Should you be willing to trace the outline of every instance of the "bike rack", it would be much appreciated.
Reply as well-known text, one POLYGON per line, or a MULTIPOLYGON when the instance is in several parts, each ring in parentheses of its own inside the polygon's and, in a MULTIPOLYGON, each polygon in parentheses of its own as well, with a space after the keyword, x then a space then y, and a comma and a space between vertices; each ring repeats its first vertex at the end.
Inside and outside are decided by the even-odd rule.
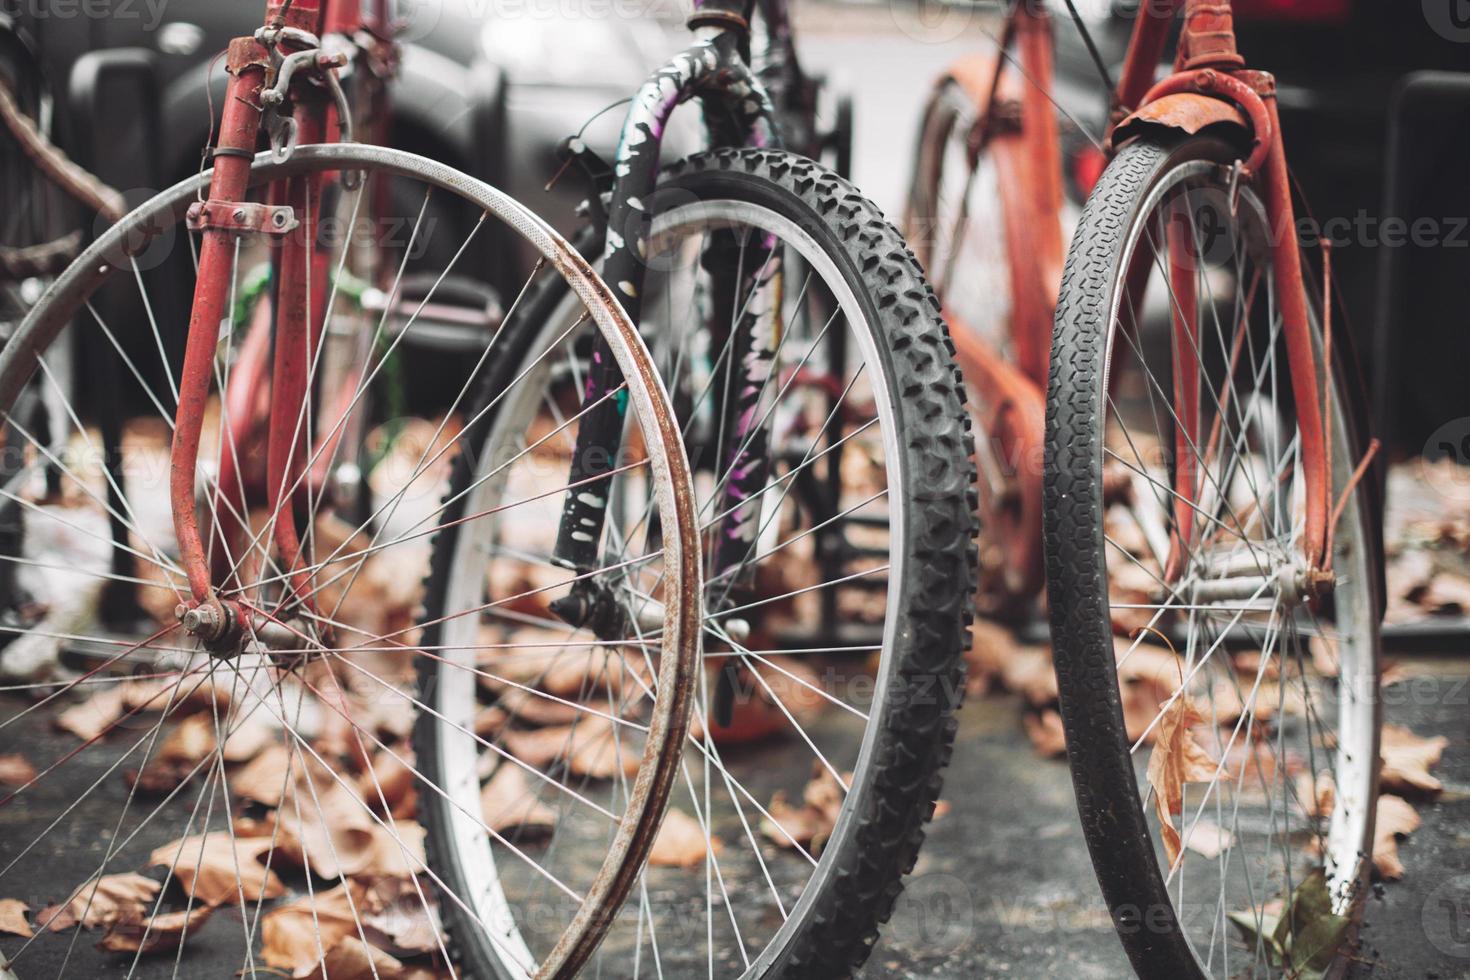
MULTIPOLYGON (((1439 275, 1443 270, 1424 262, 1426 250, 1409 240, 1398 247, 1380 247, 1377 308, 1371 341, 1372 361, 1370 384, 1375 413, 1374 428, 1394 449, 1416 454, 1425 448, 1408 432, 1414 421, 1403 418, 1405 402, 1425 359, 1412 364, 1413 350, 1435 350, 1437 359, 1445 357, 1442 340, 1461 331, 1437 331, 1432 341, 1423 334, 1424 307, 1411 301, 1428 294, 1435 309, 1463 310, 1470 299, 1462 269, 1468 252, 1451 248, 1447 257, 1461 266, 1454 276, 1439 275)), ((1382 215, 1402 219, 1412 228, 1416 218, 1457 212, 1444 203, 1447 180, 1460 180, 1463 168, 1441 166, 1454 149, 1466 147, 1464 123, 1470 119, 1470 73, 1420 72, 1405 76, 1390 106, 1382 215)), ((1386 650, 1445 653, 1463 648, 1470 631, 1470 616, 1432 618, 1401 624, 1385 624, 1381 632, 1386 650)), ((1470 416, 1470 398, 1462 398, 1457 406, 1462 416, 1470 416)), ((1464 386, 1456 383, 1453 390, 1464 392, 1464 386)), ((1441 412, 1440 423, 1451 417, 1441 412)))

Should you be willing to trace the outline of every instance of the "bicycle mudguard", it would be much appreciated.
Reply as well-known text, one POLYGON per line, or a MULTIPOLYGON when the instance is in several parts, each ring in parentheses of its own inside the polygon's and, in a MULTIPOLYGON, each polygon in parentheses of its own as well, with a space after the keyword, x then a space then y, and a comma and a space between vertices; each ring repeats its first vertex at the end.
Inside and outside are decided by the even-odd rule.
POLYGON ((1115 147, 1151 127, 1160 127, 1194 135, 1212 126, 1223 126, 1239 132, 1248 143, 1253 134, 1253 129, 1248 118, 1240 108, 1222 99, 1195 93, 1186 92, 1165 95, 1147 103, 1121 121, 1112 134, 1112 142, 1115 147))

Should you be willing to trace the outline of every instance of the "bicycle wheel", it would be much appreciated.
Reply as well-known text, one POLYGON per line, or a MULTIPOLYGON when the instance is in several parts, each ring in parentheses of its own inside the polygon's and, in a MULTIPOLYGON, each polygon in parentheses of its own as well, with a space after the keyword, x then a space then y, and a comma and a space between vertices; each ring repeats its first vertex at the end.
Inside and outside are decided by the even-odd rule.
MULTIPOLYGON (((993 120, 991 136, 975 148, 978 117, 986 105, 958 81, 947 79, 932 94, 922 119, 909 195, 905 234, 931 279, 955 340, 966 379, 969 405, 978 427, 977 464, 981 520, 979 609, 988 616, 1023 617, 1042 588, 1040 448, 1044 408, 1042 387, 1061 255, 1063 224, 1072 222, 1074 210, 1060 195, 1060 172, 1051 183, 1037 177, 1036 136, 1013 117, 993 120)), ((997 112, 1019 105, 1015 72, 1000 75, 1003 98, 997 102, 997 112)), ((990 71, 971 70, 990 78, 990 71)))
MULTIPOLYGON (((89 248, 49 291, 0 354, 0 403, 14 435, 4 449, 25 464, 0 494, 27 512, 22 572, 35 576, 35 593, 65 617, 21 637, 57 646, 47 672, 0 690, 0 732, 34 767, 1 794, 0 894, 34 896, 35 936, 6 942, 3 954, 16 970, 171 976, 229 971, 350 972, 342 963, 389 956, 431 967, 450 960, 439 917, 474 924, 491 943, 512 944, 501 923, 483 918, 476 855, 460 846, 474 832, 500 842, 546 820, 521 797, 537 786, 557 795, 567 828, 586 820, 617 829, 569 865, 530 845, 513 849, 529 875, 579 899, 554 923, 544 907, 539 925, 556 943, 522 968, 568 974, 589 954, 643 862, 673 774, 668 748, 683 742, 698 659, 698 539, 686 461, 654 369, 634 330, 587 265, 546 226, 500 192, 426 159, 380 146, 299 146, 285 164, 257 157, 250 186, 356 172, 415 190, 416 214, 357 231, 394 270, 375 301, 346 300, 349 240, 304 223, 298 231, 328 252, 309 262, 323 298, 325 332, 367 323, 372 332, 344 376, 355 379, 346 404, 321 374, 330 343, 303 351, 312 380, 297 422, 298 449, 309 452, 279 514, 242 480, 225 492, 218 483, 222 459, 249 456, 229 422, 233 374, 246 357, 238 343, 222 342, 209 395, 197 501, 228 574, 214 586, 243 619, 238 643, 205 649, 180 628, 175 604, 188 597, 166 506, 176 363, 155 299, 178 284, 155 282, 148 265, 166 249, 194 248, 183 218, 210 176, 193 177, 141 206, 89 248), (573 573, 538 568, 533 584, 475 570, 429 623, 420 614, 433 536, 450 523, 467 538, 513 523, 524 549, 556 531, 535 516, 576 488, 534 451, 495 460, 509 494, 482 511, 444 494, 447 472, 475 428, 468 394, 496 361, 498 338, 479 354, 463 388, 446 390, 430 418, 367 419, 365 441, 378 445, 399 432, 397 446, 371 473, 373 513, 359 521, 326 480, 336 458, 361 458, 333 432, 313 431, 328 416, 344 431, 417 325, 440 330, 484 314, 484 292, 459 288, 475 305, 459 307, 440 285, 476 273, 474 242, 490 235, 516 235, 578 305, 578 327, 604 338, 622 370, 630 430, 639 434, 622 470, 658 522, 620 569, 662 576, 661 603, 603 646, 648 650, 646 672, 659 691, 615 759, 636 792, 619 796, 581 790, 564 769, 573 747, 549 742, 503 755, 493 775, 452 754, 480 744, 494 719, 457 713, 492 676, 489 664, 514 645, 477 630, 452 649, 434 641, 451 623, 520 615, 563 591, 573 573), (72 321, 86 342, 116 347, 129 369, 126 478, 112 514, 86 413, 68 402, 66 454, 54 458, 20 426, 11 408, 30 385, 54 386, 49 352, 72 321), (155 618, 139 635, 118 635, 96 623, 97 584, 122 580, 155 618), (310 588, 293 587, 271 551, 271 523, 295 519, 310 588), (125 520, 135 573, 119 577, 106 567, 109 517, 125 520), (129 290, 145 334, 129 334, 98 297, 129 290), (409 289, 404 269, 427 254, 450 255, 434 279, 409 289), (441 755, 414 758, 412 728, 439 730, 441 755), (48 496, 37 475, 49 463, 61 468, 62 492, 48 496), (236 543, 220 532, 225 512, 247 533, 236 543), (101 931, 100 949, 77 939, 87 929, 101 931), (430 203, 455 221, 427 222, 430 203)), ((269 317, 271 301, 246 302, 250 241, 235 249, 228 336, 240 337, 246 317, 269 317)), ((539 701, 550 712, 610 718, 602 700, 570 689, 539 701)), ((576 770, 609 765, 596 738, 578 740, 576 770)), ((498 395, 514 401, 525 385, 509 377, 498 395)))
MULTIPOLYGON (((950 348, 932 299, 899 236, 850 185, 800 157, 765 151, 719 151, 675 163, 651 197, 642 331, 671 392, 695 472, 706 559, 705 667, 669 815, 637 891, 587 969, 606 975, 845 977, 865 959, 917 854, 949 751, 961 685, 973 567, 968 435, 950 348), (751 501, 732 562, 733 502, 751 501), (768 358, 751 354, 751 336, 773 338, 768 358), (762 472, 754 484, 731 492, 731 482, 762 472), (736 453, 759 442, 760 454, 736 453)), ((561 390, 577 391, 589 357, 552 290, 506 324, 507 375, 533 364, 550 382, 543 404, 494 421, 482 454, 494 458, 500 441, 550 429, 561 390), (560 343, 558 368, 539 361, 547 337, 560 343)), ((613 496, 608 565, 649 521, 638 499, 613 496)), ((460 944, 465 967, 478 975, 507 974, 495 950, 460 944)), ((563 667, 587 656, 574 649, 557 654, 563 667)))
POLYGON ((1327 598, 1309 598, 1302 588, 1303 467, 1264 207, 1250 183, 1231 179, 1236 152, 1218 140, 1144 138, 1120 151, 1089 201, 1069 255, 1053 343, 1046 458, 1046 557, 1055 659, 1074 786, 1097 877, 1133 966, 1145 977, 1302 975, 1343 965, 1366 890, 1376 801, 1381 553, 1367 481, 1352 482, 1362 454, 1359 406, 1343 348, 1327 352, 1312 295, 1314 342, 1329 431, 1331 503, 1341 502, 1330 549, 1336 587, 1327 598))

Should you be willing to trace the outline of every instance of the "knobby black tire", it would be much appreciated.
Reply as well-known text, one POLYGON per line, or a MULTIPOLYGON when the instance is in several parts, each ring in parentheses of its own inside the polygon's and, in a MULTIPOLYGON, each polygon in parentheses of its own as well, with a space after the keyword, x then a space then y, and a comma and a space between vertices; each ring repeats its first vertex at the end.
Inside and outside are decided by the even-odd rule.
MULTIPOLYGON (((1240 156, 1232 146, 1209 136, 1185 138, 1172 134, 1142 138, 1124 147, 1106 169, 1088 201, 1068 252, 1054 326, 1046 420, 1044 538, 1051 634, 1069 762, 1076 800, 1095 873, 1122 944, 1137 974, 1147 980, 1183 980, 1204 976, 1181 930, 1159 865, 1140 793, 1123 714, 1109 604, 1109 583, 1105 554, 1102 455, 1108 343, 1115 291, 1120 288, 1128 234, 1153 187, 1181 164, 1202 159, 1227 164, 1240 156)), ((1363 449, 1361 387, 1343 383, 1353 367, 1334 360, 1336 394, 1343 402, 1350 444, 1363 449)), ((1368 479, 1358 485, 1362 514, 1377 513, 1368 479)), ((1363 537, 1371 549, 1381 540, 1370 527, 1363 537)), ((1370 557, 1370 567, 1381 568, 1381 551, 1370 557)))
MULTIPOLYGON (((768 208, 800 225, 833 260, 879 333, 880 375, 892 394, 905 476, 902 515, 908 577, 889 586, 901 590, 890 694, 870 723, 879 726, 864 789, 822 854, 822 869, 814 873, 812 900, 754 964, 750 975, 810 979, 848 976, 866 960, 916 860, 951 751, 964 674, 975 570, 972 448, 963 390, 949 337, 935 300, 902 237, 850 183, 805 158, 773 150, 722 150, 682 159, 665 170, 652 204, 734 199, 768 208)), ((560 278, 552 277, 544 292, 527 298, 506 325, 501 351, 484 380, 480 405, 516 375, 538 328, 561 298, 560 278)), ((442 914, 455 956, 469 976, 495 976, 493 952, 463 911, 447 902, 442 914)), ((445 594, 459 511, 452 506, 435 546, 427 592, 428 620, 445 594)), ((459 883, 435 846, 435 826, 447 826, 449 805, 431 797, 421 803, 430 865, 452 888, 459 883)), ((420 724, 415 745, 420 764, 431 777, 437 765, 436 725, 420 724)), ((449 485, 451 499, 466 487, 472 471, 461 456, 449 485)), ((488 431, 493 419, 489 412, 479 423, 488 431)))

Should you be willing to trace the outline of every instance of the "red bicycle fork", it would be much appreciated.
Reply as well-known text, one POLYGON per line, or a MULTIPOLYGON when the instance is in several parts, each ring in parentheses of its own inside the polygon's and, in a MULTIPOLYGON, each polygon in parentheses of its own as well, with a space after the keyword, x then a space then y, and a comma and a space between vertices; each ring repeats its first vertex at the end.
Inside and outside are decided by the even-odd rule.
MULTIPOLYGON (((1306 508, 1302 547, 1308 596, 1330 589, 1329 520, 1331 486, 1322 402, 1308 300, 1273 79, 1268 73, 1246 69, 1236 49, 1230 3, 1217 0, 1183 0, 1184 18, 1174 73, 1156 84, 1153 80, 1179 0, 1167 4, 1142 6, 1118 87, 1113 122, 1120 129, 1140 110, 1163 99, 1172 98, 1182 126, 1225 120, 1250 130, 1254 144, 1239 173, 1242 179, 1258 178, 1271 235, 1271 270, 1275 281, 1299 433, 1306 508), (1222 116, 1221 102, 1237 111, 1222 116)), ((1202 492, 1200 467, 1182 461, 1195 458, 1194 447, 1201 447, 1199 374, 1178 370, 1197 348, 1198 316, 1193 247, 1176 234, 1171 224, 1169 240, 1176 378, 1193 374, 1192 380, 1176 380, 1177 409, 1175 457, 1176 529, 1166 578, 1173 582, 1183 572, 1183 555, 1195 524, 1192 515, 1202 492)))
MULTIPOLYGON (((217 595, 196 506, 195 489, 200 441, 222 321, 234 313, 228 307, 239 237, 252 232, 276 235, 271 248, 278 269, 273 378, 267 453, 269 504, 277 555, 295 593, 308 602, 311 575, 303 566, 291 500, 304 464, 305 408, 309 370, 324 321, 323 301, 309 302, 320 281, 310 281, 309 263, 316 265, 313 237, 320 194, 320 176, 293 177, 272 191, 269 205, 247 202, 249 178, 263 119, 262 92, 274 78, 270 51, 256 38, 237 38, 229 47, 228 70, 230 74, 208 199, 191 207, 188 221, 201 235, 197 277, 180 382, 171 459, 170 498, 181 562, 188 579, 192 601, 179 607, 184 626, 210 644, 221 641, 244 621, 244 608, 217 595)), ((314 31, 320 27, 320 0, 296 0, 289 6, 271 4, 266 26, 314 31)), ((296 105, 300 141, 321 142, 326 112, 321 106, 296 105)))

